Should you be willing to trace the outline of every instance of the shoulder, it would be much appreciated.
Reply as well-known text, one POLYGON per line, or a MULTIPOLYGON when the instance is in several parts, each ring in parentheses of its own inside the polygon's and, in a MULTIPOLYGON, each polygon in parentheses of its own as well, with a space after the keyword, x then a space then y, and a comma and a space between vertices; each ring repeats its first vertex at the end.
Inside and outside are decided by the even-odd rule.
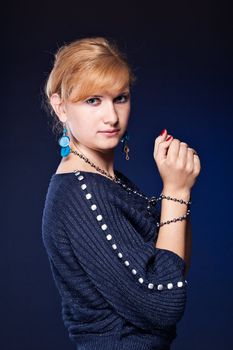
POLYGON ((98 173, 82 171, 81 170, 76 172, 58 173, 52 174, 48 187, 46 197, 46 204, 50 203, 51 204, 58 207, 58 206, 67 205, 71 201, 75 206, 83 204, 79 202, 92 197, 92 193, 98 198, 107 199, 107 194, 115 194, 120 191, 120 186, 105 176, 98 173))
POLYGON ((62 199, 66 192, 71 188, 74 181, 75 176, 74 173, 55 173, 51 175, 47 190, 46 197, 46 202, 51 201, 55 201, 59 198, 61 198, 62 199))
MULTIPOLYGON (((87 211, 93 202, 101 208, 107 209, 107 207, 126 211, 131 210, 137 206, 137 203, 145 206, 145 199, 138 196, 129 196, 128 191, 119 184, 99 173, 89 172, 79 170, 79 172, 52 174, 49 184, 46 199, 46 207, 53 208, 53 211, 62 211, 63 212, 68 209, 71 211, 75 210, 81 214, 85 211, 87 211)), ((114 172, 126 186, 134 190, 138 190, 141 192, 138 188, 129 178, 119 171, 114 172)))

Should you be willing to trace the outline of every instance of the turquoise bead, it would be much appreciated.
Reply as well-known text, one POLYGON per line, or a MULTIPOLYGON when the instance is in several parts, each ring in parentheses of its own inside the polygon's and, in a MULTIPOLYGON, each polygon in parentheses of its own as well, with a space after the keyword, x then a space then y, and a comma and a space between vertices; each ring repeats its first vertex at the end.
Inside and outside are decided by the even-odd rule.
POLYGON ((61 156, 64 157, 68 156, 70 152, 70 147, 68 146, 66 147, 62 147, 61 150, 61 156))
POLYGON ((62 136, 59 140, 58 142, 61 147, 67 147, 69 145, 70 139, 68 136, 62 136))

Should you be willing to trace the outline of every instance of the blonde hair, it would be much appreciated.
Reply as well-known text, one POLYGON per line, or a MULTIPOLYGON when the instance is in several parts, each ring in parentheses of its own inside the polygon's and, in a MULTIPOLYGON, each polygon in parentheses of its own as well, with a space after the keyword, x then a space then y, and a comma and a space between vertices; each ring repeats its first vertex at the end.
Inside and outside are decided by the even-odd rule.
POLYGON ((127 61, 126 55, 119 50, 115 41, 111 42, 105 38, 101 37, 90 37, 83 38, 61 46, 55 54, 55 58, 53 67, 48 77, 44 88, 45 98, 45 102, 51 114, 55 116, 55 124, 53 130, 61 132, 62 128, 62 124, 54 112, 50 102, 50 98, 52 94, 57 93, 63 101, 77 102, 86 98, 94 94, 110 90, 116 93, 121 92, 127 85, 131 88, 133 84, 137 79, 127 61))

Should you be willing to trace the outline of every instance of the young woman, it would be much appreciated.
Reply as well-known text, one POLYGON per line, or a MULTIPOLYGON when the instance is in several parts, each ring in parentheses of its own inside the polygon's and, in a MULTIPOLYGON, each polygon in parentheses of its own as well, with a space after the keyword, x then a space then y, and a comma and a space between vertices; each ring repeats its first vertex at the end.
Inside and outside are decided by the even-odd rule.
POLYGON ((55 127, 61 134, 59 140, 62 159, 56 171, 51 177, 46 197, 42 221, 42 236, 55 282, 61 297, 63 320, 71 340, 75 342, 77 350, 112 349, 131 350, 170 349, 170 345, 176 336, 176 325, 184 313, 187 295, 187 274, 190 262, 191 246, 191 225, 189 221, 191 190, 200 171, 200 160, 194 149, 190 148, 186 143, 172 137, 165 129, 155 140, 153 155, 163 183, 161 196, 149 198, 127 177, 114 167, 114 151, 119 143, 123 141, 123 150, 129 160, 129 136, 127 130, 130 111, 130 94, 132 85, 136 79, 124 55, 117 47, 116 43, 101 37, 80 39, 60 48, 56 54, 53 68, 48 77, 45 90, 48 104, 54 116, 55 127), (161 211, 155 206, 161 199, 161 211))

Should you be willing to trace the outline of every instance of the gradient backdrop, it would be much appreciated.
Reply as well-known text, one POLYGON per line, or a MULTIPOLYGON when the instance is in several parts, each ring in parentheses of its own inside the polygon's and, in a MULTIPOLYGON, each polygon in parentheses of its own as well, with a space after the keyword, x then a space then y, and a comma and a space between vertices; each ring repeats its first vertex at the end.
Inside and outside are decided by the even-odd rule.
POLYGON ((232 219, 232 141, 233 137, 232 116, 232 75, 233 71, 232 12, 229 3, 208 1, 182 2, 134 2, 28 2, 8 3, 2 11, 3 19, 1 66, 2 83, 1 101, 3 109, 1 115, 2 144, 1 247, 2 270, 1 287, 1 326, 0 349, 5 350, 64 350, 75 349, 61 320, 60 298, 52 278, 41 237, 41 217, 49 180, 60 160, 58 141, 51 131, 49 118, 41 106, 41 96, 46 77, 52 66, 54 52, 63 44, 86 36, 103 36, 117 40, 121 49, 126 52, 138 80, 132 92, 132 106, 128 129, 130 136, 130 160, 126 162, 119 146, 116 151, 116 166, 130 178, 149 196, 160 194, 162 183, 153 158, 154 140, 164 127, 175 137, 197 150, 201 160, 202 170, 192 190, 191 216, 193 225, 193 242, 192 263, 188 278, 188 300, 184 316, 177 326, 178 335, 172 346, 172 350, 207 350, 232 349, 232 290, 233 286, 232 267, 233 240, 232 219))

